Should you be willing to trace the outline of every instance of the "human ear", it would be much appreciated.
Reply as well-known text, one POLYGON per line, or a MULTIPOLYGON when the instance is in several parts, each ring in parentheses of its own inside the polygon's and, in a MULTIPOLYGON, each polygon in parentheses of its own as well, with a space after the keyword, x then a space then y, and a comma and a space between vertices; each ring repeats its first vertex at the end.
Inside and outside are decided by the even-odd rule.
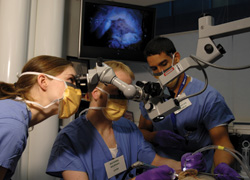
POLYGON ((37 82, 40 88, 44 91, 46 91, 48 86, 47 79, 45 75, 43 74, 39 74, 37 77, 37 82))
POLYGON ((174 64, 181 62, 180 61, 180 59, 181 57, 179 52, 175 52, 174 60, 174 64))
POLYGON ((99 90, 96 88, 91 92, 92 97, 94 100, 98 100, 99 99, 101 94, 99 90))

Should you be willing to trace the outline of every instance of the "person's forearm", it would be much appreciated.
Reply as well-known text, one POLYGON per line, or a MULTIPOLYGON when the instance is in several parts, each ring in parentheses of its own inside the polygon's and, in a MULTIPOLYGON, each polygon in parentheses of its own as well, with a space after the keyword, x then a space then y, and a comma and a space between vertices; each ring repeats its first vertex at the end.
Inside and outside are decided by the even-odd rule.
POLYGON ((144 139, 150 142, 153 142, 153 140, 156 134, 156 131, 152 132, 145 129, 140 129, 144 137, 144 139))
MULTIPOLYGON (((214 128, 213 128, 209 130, 210 136, 212 140, 214 146, 215 145, 220 146, 232 149, 234 149, 234 148, 230 140, 228 132, 228 127, 226 126, 219 126, 214 128)), ((223 162, 229 165, 231 165, 233 162, 234 161, 234 157, 229 153, 224 150, 216 149, 214 155, 214 163, 215 167, 221 163, 223 162)))
POLYGON ((221 163, 223 162, 229 165, 231 165, 234 161, 234 157, 229 153, 223 150, 216 150, 214 156, 214 163, 215 167, 221 163))

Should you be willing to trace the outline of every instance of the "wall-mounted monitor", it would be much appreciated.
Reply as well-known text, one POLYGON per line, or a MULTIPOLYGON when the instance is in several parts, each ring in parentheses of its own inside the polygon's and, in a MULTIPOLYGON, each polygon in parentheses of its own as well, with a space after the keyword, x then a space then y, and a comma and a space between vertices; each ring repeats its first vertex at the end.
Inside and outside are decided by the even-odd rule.
POLYGON ((156 13, 154 8, 134 5, 101 0, 82 0, 81 7, 80 30, 79 52, 78 59, 96 59, 97 57, 101 57, 105 60, 117 60, 140 61, 146 61, 143 55, 143 51, 146 45, 155 35, 155 19, 156 13))

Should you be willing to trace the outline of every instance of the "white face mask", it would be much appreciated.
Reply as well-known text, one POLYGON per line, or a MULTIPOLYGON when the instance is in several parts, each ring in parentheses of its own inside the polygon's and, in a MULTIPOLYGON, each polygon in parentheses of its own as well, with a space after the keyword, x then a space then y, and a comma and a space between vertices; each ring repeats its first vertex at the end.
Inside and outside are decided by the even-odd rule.
MULTIPOLYGON (((179 79, 179 76, 176 77, 176 78, 169 82, 166 86, 171 89, 173 89, 176 85, 179 79)), ((173 67, 174 63, 175 54, 173 54, 172 61, 172 66, 170 67, 173 67)))
POLYGON ((32 104, 43 109, 46 109, 53 105, 57 103, 60 105, 59 108, 59 118, 64 119, 62 118, 67 118, 74 114, 77 110, 80 104, 81 98, 81 90, 75 87, 72 87, 75 85, 68 86, 66 82, 65 81, 61 79, 47 74, 36 72, 24 72, 26 73, 22 73, 19 77, 23 76, 24 75, 38 75, 43 74, 50 78, 60 81, 64 82, 65 87, 64 92, 61 98, 55 100, 48 104, 49 105, 44 106, 36 102, 27 100, 23 100, 27 103, 32 104), (66 96, 65 94, 66 92, 66 96))

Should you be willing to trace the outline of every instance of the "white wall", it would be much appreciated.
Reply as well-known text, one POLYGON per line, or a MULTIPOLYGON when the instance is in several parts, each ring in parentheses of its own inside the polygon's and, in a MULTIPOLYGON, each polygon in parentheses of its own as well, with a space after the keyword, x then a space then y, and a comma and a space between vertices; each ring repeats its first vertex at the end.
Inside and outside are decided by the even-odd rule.
MULTIPOLYGON (((35 18, 35 35, 36 36, 31 38, 35 41, 34 42, 33 56, 44 55, 50 55, 60 57, 62 57, 63 38, 64 8, 65 0, 38 0, 36 1, 32 0, 32 5, 35 1, 35 8, 33 5, 31 11, 35 13, 30 15, 35 18)), ((57 115, 56 115, 49 118, 43 122, 35 126, 33 131, 29 132, 29 148, 28 171, 28 175, 27 179, 31 180, 35 179, 38 180, 53 180, 57 178, 50 176, 45 173, 46 171, 48 160, 52 146, 57 135, 59 127, 59 120, 57 115)))

